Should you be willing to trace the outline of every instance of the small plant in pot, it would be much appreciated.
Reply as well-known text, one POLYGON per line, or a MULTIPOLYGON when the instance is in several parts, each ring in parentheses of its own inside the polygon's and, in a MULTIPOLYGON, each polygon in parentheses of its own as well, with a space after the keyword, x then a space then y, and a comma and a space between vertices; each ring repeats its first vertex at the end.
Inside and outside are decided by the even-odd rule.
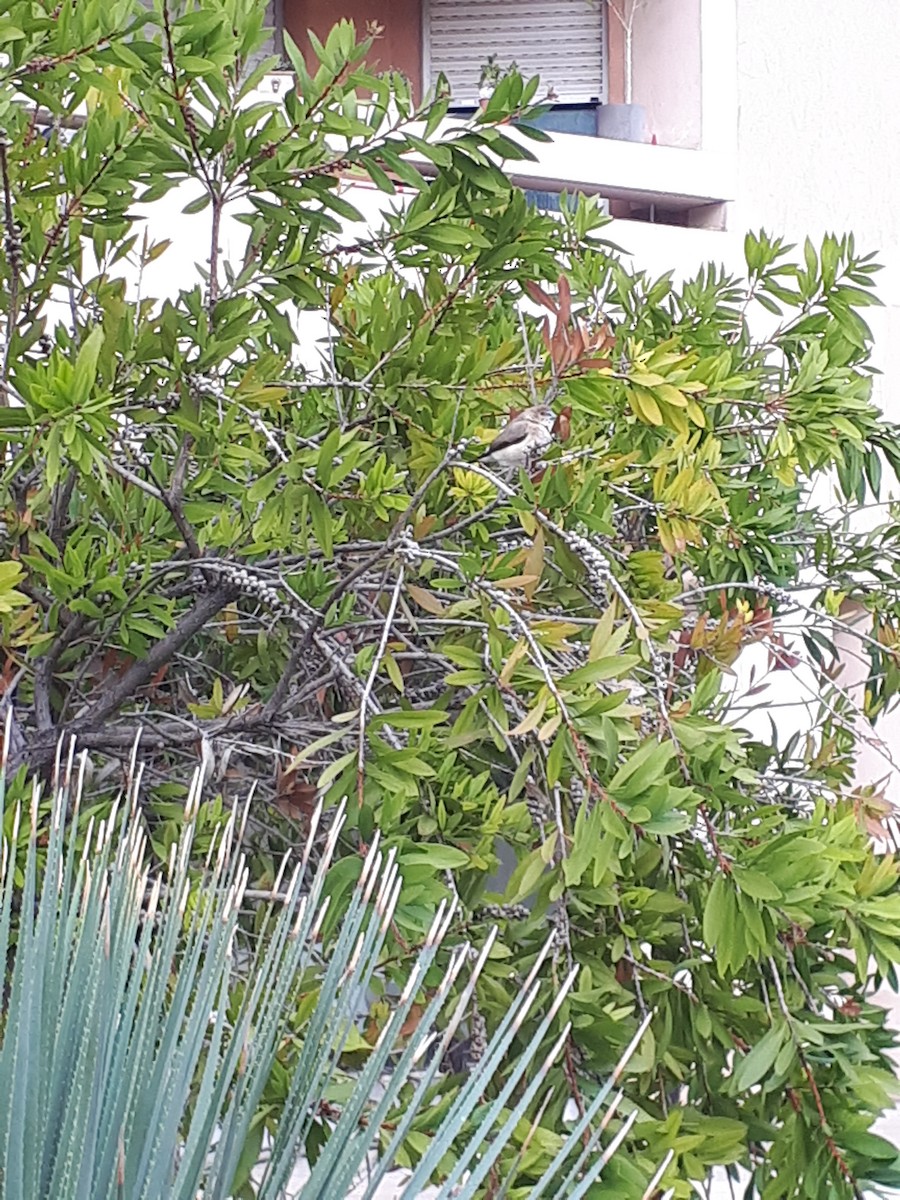
POLYGON ((599 136, 635 142, 649 142, 649 136, 646 110, 642 105, 633 103, 633 40, 635 19, 638 12, 646 6, 647 0, 607 0, 608 10, 621 26, 624 33, 624 104, 604 104, 597 112, 597 132, 599 136))
POLYGON ((482 110, 486 108, 489 101, 501 80, 507 76, 518 71, 518 64, 514 60, 507 67, 501 67, 495 54, 490 54, 481 66, 479 80, 479 105, 482 110))

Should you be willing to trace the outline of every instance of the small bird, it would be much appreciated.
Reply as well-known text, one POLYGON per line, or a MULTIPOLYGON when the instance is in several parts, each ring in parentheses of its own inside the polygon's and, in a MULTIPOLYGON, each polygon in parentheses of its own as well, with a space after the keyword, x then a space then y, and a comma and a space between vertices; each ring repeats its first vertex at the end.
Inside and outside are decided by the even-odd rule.
POLYGON ((528 408, 509 420, 480 457, 486 464, 504 470, 512 470, 526 465, 530 459, 551 445, 554 439, 553 433, 556 417, 549 404, 537 404, 528 408))

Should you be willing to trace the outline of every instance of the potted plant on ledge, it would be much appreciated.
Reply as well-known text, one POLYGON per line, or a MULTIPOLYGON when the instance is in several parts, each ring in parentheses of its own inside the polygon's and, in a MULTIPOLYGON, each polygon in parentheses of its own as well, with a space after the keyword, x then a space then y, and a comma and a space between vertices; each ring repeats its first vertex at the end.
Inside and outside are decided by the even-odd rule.
POLYGON ((490 54, 481 66, 479 80, 479 105, 482 110, 486 108, 489 101, 501 79, 518 70, 517 62, 513 61, 506 68, 501 67, 495 54, 490 54))
POLYGON ((597 112, 597 130, 598 136, 635 142, 645 142, 650 141, 646 109, 642 105, 633 103, 633 38, 635 17, 640 10, 645 7, 647 0, 607 0, 608 10, 621 26, 624 34, 624 103, 614 103, 602 105, 597 112))

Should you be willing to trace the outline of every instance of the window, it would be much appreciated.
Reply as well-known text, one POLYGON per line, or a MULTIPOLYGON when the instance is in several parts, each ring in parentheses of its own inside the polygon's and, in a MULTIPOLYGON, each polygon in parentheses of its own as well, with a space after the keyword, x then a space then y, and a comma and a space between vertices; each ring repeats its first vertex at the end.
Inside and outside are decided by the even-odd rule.
POLYGON ((605 99, 605 2, 601 0, 425 0, 424 40, 425 74, 431 84, 441 72, 450 80, 453 98, 461 107, 477 103, 481 68, 490 55, 502 69, 514 61, 524 76, 540 75, 543 84, 561 104, 591 104, 605 99))
POLYGON ((415 93, 419 95, 423 78, 422 65, 422 0, 279 0, 283 5, 284 26, 304 53, 308 63, 315 61, 306 33, 310 28, 323 42, 334 23, 343 18, 352 20, 361 39, 369 27, 378 26, 382 32, 375 42, 369 61, 371 68, 381 71, 391 69, 399 71, 411 81, 415 93))

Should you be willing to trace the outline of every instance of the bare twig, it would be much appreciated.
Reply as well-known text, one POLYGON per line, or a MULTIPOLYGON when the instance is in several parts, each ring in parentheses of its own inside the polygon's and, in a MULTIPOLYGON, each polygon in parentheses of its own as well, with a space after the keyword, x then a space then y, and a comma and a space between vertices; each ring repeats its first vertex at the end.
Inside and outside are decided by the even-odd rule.
POLYGON ((207 308, 212 322, 214 310, 219 296, 219 279, 220 235, 221 221, 224 205, 220 188, 217 183, 215 189, 211 194, 211 205, 212 211, 210 253, 210 264, 208 298, 207 308))
POLYGON ((523 344, 523 349, 526 365, 526 369, 532 405, 537 405, 539 401, 535 380, 535 367, 528 343, 528 334, 523 312, 520 307, 517 312, 523 344))
MULTIPOLYGON (((104 467, 163 505, 170 514, 192 558, 197 559, 201 558, 202 554, 193 529, 184 515, 181 505, 180 487, 178 483, 179 463, 177 461, 170 490, 163 490, 112 459, 100 457, 104 467)), ((185 435, 179 451, 179 460, 182 464, 180 468, 182 481, 189 447, 185 448, 189 435, 185 435)))
POLYGON ((169 488, 161 494, 162 500, 173 519, 192 558, 197 559, 201 558, 201 551, 194 531, 184 514, 183 499, 186 474, 194 439, 190 433, 185 432, 182 436, 173 468, 169 488))
POLYGON ((331 315, 332 311, 331 288, 329 284, 326 290, 326 303, 327 311, 325 322, 328 351, 328 361, 336 414, 339 429, 343 430, 345 426, 345 417, 342 401, 340 379, 337 371, 334 344, 334 333, 331 315))
POLYGON ((644 5, 644 0, 623 0, 624 9, 620 8, 615 0, 607 0, 608 7, 622 26, 625 37, 625 75, 624 102, 629 105, 632 101, 633 73, 633 44, 634 22, 636 14, 644 5))
POLYGON ((193 155, 211 201, 215 199, 215 188, 206 163, 200 151, 195 120, 190 108, 190 102, 187 90, 179 85, 179 75, 175 57, 174 39, 167 0, 162 1, 163 30, 166 54, 172 81, 173 96, 181 112, 183 123, 190 142, 193 155))
POLYGON ((70 195, 53 227, 44 235, 44 247, 34 269, 32 288, 38 291, 38 295, 32 297, 23 314, 23 320, 32 320, 49 294, 51 285, 46 279, 42 290, 38 289, 37 282, 46 274, 45 269, 51 256, 69 227, 69 223, 81 208, 83 200, 97 185, 121 151, 127 151, 138 139, 139 133, 131 138, 117 142, 103 158, 89 179, 70 195))
POLYGON ((109 458, 101 457, 101 461, 104 467, 118 476, 124 481, 129 483, 136 487, 147 495, 165 505, 166 501, 165 494, 153 484, 145 480, 127 468, 109 458))
POLYGON ((50 517, 48 525, 48 536, 61 550, 65 542, 65 533, 68 509, 77 479, 77 472, 73 469, 68 472, 64 481, 57 483, 54 487, 52 496, 50 517))

